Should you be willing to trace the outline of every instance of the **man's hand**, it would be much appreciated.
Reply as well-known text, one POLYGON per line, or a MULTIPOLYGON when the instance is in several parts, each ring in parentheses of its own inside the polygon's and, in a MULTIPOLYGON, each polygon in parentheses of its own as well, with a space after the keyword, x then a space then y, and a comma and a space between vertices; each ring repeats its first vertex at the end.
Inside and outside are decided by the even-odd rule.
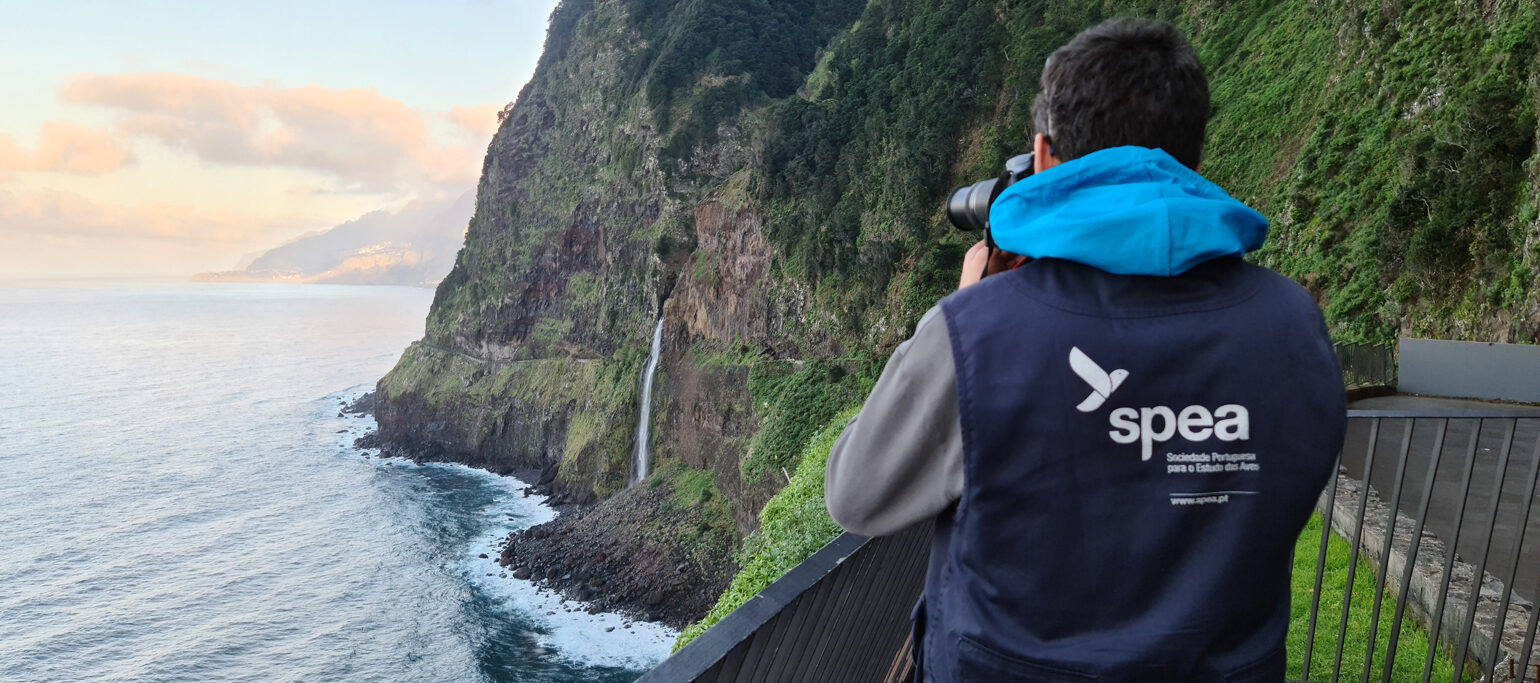
POLYGON ((969 249, 964 260, 959 285, 959 290, 976 283, 986 274, 991 275, 1013 269, 1026 259, 1022 256, 1001 250, 996 250, 991 254, 987 242, 981 240, 969 249))

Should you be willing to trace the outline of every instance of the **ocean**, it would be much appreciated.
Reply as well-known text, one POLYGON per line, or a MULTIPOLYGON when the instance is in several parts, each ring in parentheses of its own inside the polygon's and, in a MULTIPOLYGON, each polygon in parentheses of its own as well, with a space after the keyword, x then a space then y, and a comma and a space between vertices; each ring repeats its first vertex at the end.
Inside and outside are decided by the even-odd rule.
POLYGON ((455 465, 419 465, 358 452, 351 443, 372 427, 372 419, 338 412, 392 367, 400 352, 421 334, 433 292, 414 288, 312 285, 120 284, 0 285, 0 680, 247 681, 629 681, 667 655, 674 631, 610 614, 596 615, 502 572, 494 562, 501 537, 555 516, 539 496, 524 497, 522 482, 455 465))

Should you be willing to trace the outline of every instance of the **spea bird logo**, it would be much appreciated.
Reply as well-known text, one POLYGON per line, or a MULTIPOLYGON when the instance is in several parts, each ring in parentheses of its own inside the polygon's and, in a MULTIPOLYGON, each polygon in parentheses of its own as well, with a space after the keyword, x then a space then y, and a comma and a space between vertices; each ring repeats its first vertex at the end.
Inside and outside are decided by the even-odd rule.
POLYGON ((1127 369, 1117 369, 1109 373, 1101 367, 1077 347, 1072 347, 1069 356, 1070 368, 1091 387, 1092 391, 1076 408, 1081 412, 1091 412, 1101 407, 1106 400, 1121 384, 1130 375, 1127 369))

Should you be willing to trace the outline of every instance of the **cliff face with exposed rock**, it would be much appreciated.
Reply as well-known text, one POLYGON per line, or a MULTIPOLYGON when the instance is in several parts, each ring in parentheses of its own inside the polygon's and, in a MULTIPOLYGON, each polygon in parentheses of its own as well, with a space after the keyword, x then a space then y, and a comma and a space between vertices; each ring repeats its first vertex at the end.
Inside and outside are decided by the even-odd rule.
MULTIPOLYGON (((466 462, 499 471, 553 469, 564 499, 592 503, 624 487, 637 410, 635 395, 650 330, 660 314, 669 320, 665 384, 682 381, 681 350, 702 339, 763 344, 773 313, 765 283, 770 258, 757 215, 746 209, 729 210, 707 198, 752 159, 750 116, 771 98, 792 95, 831 36, 854 20, 861 4, 851 0, 748 4, 724 1, 691 3, 566 1, 555 11, 540 66, 490 145, 465 246, 434 302, 425 339, 407 351, 399 365, 379 383, 381 434, 387 441, 421 456, 466 462), (758 26, 781 32, 768 46, 750 31, 758 26)), ((715 389, 699 408, 714 410, 732 403, 746 409, 746 374, 724 380, 738 400, 724 400, 715 389)), ((749 415, 738 423, 705 427, 741 447, 758 422, 749 415)), ((670 442, 682 428, 675 424, 659 442, 670 442)))
MULTIPOLYGON (((584 541, 516 543, 511 566, 550 567, 531 553, 588 553, 587 572, 616 571, 615 558, 676 548, 668 569, 718 586, 742 537, 758 530, 760 508, 792 475, 810 438, 865 394, 886 355, 954 282, 968 239, 946 225, 940 206, 950 187, 997 174, 1004 159, 1026 148, 1031 106, 1044 58, 1076 32, 1110 16, 1130 14, 1168 19, 1189 31, 1211 75, 1214 105, 1205 174, 1274 219, 1272 239, 1255 259, 1302 281, 1322 302, 1335 335, 1384 342, 1403 332, 1450 338, 1533 342, 1540 334, 1540 218, 1535 140, 1540 21, 1533 3, 1327 0, 1173 0, 1012 3, 977 0, 564 0, 552 16, 544 57, 489 146, 465 245, 435 299, 425 336, 378 385, 380 434, 400 451, 504 471, 537 470, 563 501, 600 504, 565 518, 562 529, 604 528, 584 541), (666 323, 653 412, 654 476, 626 490, 649 336, 660 314, 666 323), (651 506, 661 526, 605 512, 620 504, 651 506)), ((631 589, 608 587, 604 599, 646 605, 631 589)))

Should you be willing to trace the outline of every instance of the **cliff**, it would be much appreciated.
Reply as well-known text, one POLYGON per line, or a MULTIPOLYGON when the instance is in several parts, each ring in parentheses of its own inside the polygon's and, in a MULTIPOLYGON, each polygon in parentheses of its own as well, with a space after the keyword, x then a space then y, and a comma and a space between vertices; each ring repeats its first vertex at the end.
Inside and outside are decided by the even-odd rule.
MULTIPOLYGON (((606 548, 605 559, 683 548, 677 570, 705 585, 722 586, 739 538, 757 532, 761 507, 791 478, 810 439, 865 394, 888 352, 953 284, 968 239, 945 223, 940 204, 952 186, 990 176, 1029 139, 1031 103, 1046 55, 1078 31, 1112 15, 1132 14, 1171 19, 1190 33, 1210 71, 1215 105, 1204 173, 1274 219, 1272 239, 1254 259, 1300 280, 1321 300, 1334 332, 1345 339, 1386 341, 1403 332, 1450 338, 1533 342, 1540 333, 1540 219, 1535 141, 1540 20, 1529 2, 1176 0, 1035 3, 873 0, 565 0, 552 15, 544 57, 489 147, 466 242, 435 298, 426 335, 379 384, 381 436, 406 451, 506 471, 540 469, 563 500, 584 504, 650 497, 625 486, 649 334, 661 314, 665 333, 652 419, 655 474, 645 486, 674 494, 651 496, 689 514, 656 514, 664 528, 603 513, 609 502, 569 518, 565 525, 638 525, 606 548)), ((565 552, 582 545, 523 543, 514 555, 565 552)))

